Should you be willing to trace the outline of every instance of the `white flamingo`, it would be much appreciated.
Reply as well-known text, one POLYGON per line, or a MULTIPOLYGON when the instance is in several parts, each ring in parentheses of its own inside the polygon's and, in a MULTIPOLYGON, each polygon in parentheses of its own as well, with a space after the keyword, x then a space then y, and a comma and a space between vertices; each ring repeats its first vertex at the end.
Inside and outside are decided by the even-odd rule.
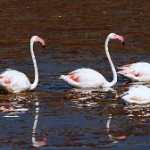
POLYGON ((119 67, 117 68, 121 70, 117 72, 119 73, 117 74, 121 74, 128 78, 129 78, 134 81, 150 81, 150 63, 144 62, 138 62, 136 63, 128 64, 121 67, 119 67))
POLYGON ((113 75, 113 79, 112 82, 108 82, 104 77, 103 75, 102 75, 98 72, 92 69, 86 68, 78 69, 69 73, 69 75, 62 75, 58 78, 63 80, 74 87, 79 88, 102 88, 114 86, 117 81, 117 74, 114 66, 109 53, 108 48, 108 43, 110 39, 117 39, 123 43, 124 42, 124 38, 121 36, 114 33, 110 33, 107 37, 105 43, 105 49, 106 55, 109 61, 112 71, 113 75))
POLYGON ((34 66, 35 74, 35 79, 33 83, 34 84, 31 84, 27 76, 23 73, 16 70, 8 69, 2 73, 0 75, 0 89, 4 90, 6 92, 13 93, 17 93, 21 92, 35 89, 37 85, 39 80, 39 76, 38 71, 37 64, 34 53, 33 48, 34 41, 35 42, 39 42, 44 48, 45 44, 45 41, 41 38, 37 36, 33 36, 30 41, 30 49, 33 62, 34 66))
POLYGON ((123 99, 125 102, 129 103, 142 104, 146 104, 150 103, 150 88, 147 87, 142 85, 138 85, 140 86, 134 86, 129 88, 129 90, 120 96, 122 100, 123 99))

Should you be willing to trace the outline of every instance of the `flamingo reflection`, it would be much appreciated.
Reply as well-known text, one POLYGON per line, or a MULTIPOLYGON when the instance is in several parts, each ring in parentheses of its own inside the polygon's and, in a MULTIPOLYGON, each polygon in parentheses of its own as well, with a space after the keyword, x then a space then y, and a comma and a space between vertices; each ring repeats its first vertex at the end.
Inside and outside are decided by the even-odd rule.
POLYGON ((34 147, 39 147, 47 145, 46 144, 46 142, 47 138, 45 136, 42 140, 38 141, 36 139, 36 130, 38 122, 39 116, 39 109, 40 111, 39 103, 37 100, 35 103, 35 114, 33 126, 32 133, 32 143, 34 147))
POLYGON ((32 130, 32 145, 35 147, 41 147, 45 145, 46 145, 46 137, 42 137, 40 140, 36 140, 37 131, 37 127, 39 116, 39 104, 38 100, 37 95, 33 94, 20 93, 21 94, 13 95, 0 95, 3 99, 1 100, 0 107, 0 112, 4 113, 4 116, 2 116, 6 118, 21 117, 22 112, 23 113, 26 113, 29 109, 28 104, 30 104, 32 99, 35 104, 35 113, 33 125, 32 130), (3 100, 4 98, 4 102, 3 100))
POLYGON ((126 136, 123 135, 115 137, 111 134, 110 133, 110 125, 112 118, 112 114, 109 114, 108 119, 106 123, 106 128, 108 135, 108 136, 110 140, 111 142, 112 140, 112 144, 114 144, 118 143, 118 142, 126 139, 126 136))
POLYGON ((92 90, 84 89, 75 89, 68 91, 68 98, 71 99, 71 100, 76 107, 81 108, 86 106, 87 107, 95 107, 99 106, 99 100, 103 100, 107 99, 107 100, 109 99, 114 100, 114 99, 116 96, 116 90, 115 90, 112 88, 105 88, 101 89, 96 89, 92 90))

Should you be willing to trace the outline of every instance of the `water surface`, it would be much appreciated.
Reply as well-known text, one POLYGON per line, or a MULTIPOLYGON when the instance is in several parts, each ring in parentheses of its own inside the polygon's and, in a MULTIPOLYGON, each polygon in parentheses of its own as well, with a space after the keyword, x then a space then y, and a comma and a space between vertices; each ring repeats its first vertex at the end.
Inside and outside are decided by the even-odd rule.
POLYGON ((0 2, 0 18, 1 22, 0 29, 0 43, 1 49, 0 54, 1 58, 0 69, 1 72, 7 68, 11 68, 19 70, 25 73, 33 83, 34 79, 34 71, 29 49, 29 41, 32 35, 37 35, 43 38, 46 42, 46 50, 43 50, 38 43, 34 47, 40 74, 40 81, 38 86, 35 91, 26 93, 16 94, 1 94, 0 97, 0 144, 1 149, 36 149, 37 146, 43 149, 101 149, 150 149, 150 131, 149 106, 128 106, 117 96, 128 90, 128 88, 132 84, 125 78, 118 75, 118 83, 109 91, 105 91, 99 90, 90 92, 86 91, 75 90, 64 82, 58 79, 59 75, 67 73, 77 68, 86 67, 92 68, 100 72, 110 81, 112 80, 112 73, 104 51, 104 43, 107 36, 110 32, 117 33, 124 36, 126 41, 125 48, 119 42, 111 41, 109 45, 110 52, 115 66, 120 66, 129 63, 140 61, 149 61, 149 41, 150 29, 149 24, 150 20, 149 11, 150 3, 147 1, 116 1, 112 0, 108 1, 102 0, 66 0, 24 1, 6 0, 0 2))

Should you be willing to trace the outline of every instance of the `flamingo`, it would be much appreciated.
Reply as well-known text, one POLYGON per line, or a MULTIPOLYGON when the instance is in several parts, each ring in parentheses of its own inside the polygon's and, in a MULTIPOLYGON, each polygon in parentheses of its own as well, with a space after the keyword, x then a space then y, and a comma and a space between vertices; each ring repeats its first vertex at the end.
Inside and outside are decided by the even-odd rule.
POLYGON ((105 43, 105 49, 106 55, 109 61, 113 75, 113 78, 112 82, 108 82, 103 75, 96 71, 92 69, 86 68, 78 69, 69 73, 68 75, 62 75, 58 78, 63 80, 72 86, 78 88, 86 89, 89 88, 108 88, 114 85, 117 81, 117 74, 113 63, 110 56, 108 49, 108 43, 110 39, 116 39, 124 43, 124 38, 121 36, 114 33, 110 33, 107 37, 105 43))
POLYGON ((150 103, 150 88, 147 87, 142 85, 138 85, 140 86, 133 86, 129 88, 129 90, 120 96, 122 100, 123 99, 125 102, 130 103, 141 104, 145 104, 150 103))
POLYGON ((119 67, 117 68, 121 70, 117 72, 117 73, 122 75, 134 81, 150 81, 150 63, 144 62, 138 62, 136 63, 128 64, 121 67, 119 67))
POLYGON ((34 41, 35 42, 39 42, 44 48, 45 46, 45 41, 41 38, 37 36, 32 36, 32 38, 30 40, 30 49, 33 62, 35 74, 35 79, 33 83, 34 84, 31 84, 27 76, 23 73, 19 71, 11 69, 7 69, 7 70, 0 74, 0 89, 6 92, 11 93, 20 93, 20 92, 32 90, 36 88, 39 80, 39 75, 38 71, 37 64, 34 53, 33 48, 34 41))

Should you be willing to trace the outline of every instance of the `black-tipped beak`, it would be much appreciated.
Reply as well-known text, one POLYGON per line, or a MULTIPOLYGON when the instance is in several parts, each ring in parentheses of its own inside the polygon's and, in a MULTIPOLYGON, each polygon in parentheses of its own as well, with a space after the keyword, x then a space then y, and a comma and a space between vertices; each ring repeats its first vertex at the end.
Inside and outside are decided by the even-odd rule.
POLYGON ((42 46, 45 50, 45 46, 46 45, 42 46))
POLYGON ((125 46, 125 42, 122 42, 122 45, 125 46))

